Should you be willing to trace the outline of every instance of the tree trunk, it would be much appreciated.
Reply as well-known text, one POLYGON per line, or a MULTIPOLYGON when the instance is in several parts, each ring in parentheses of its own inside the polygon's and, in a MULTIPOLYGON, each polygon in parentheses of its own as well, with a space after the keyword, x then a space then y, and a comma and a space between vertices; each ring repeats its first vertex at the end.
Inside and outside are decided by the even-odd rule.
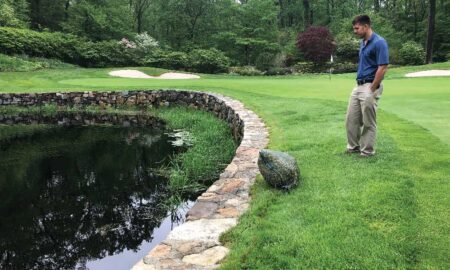
POLYGON ((150 4, 150 0, 130 0, 130 5, 131 5, 136 25, 136 29, 139 34, 142 32, 143 19, 145 11, 149 8, 150 4))
POLYGON ((325 24, 329 25, 331 21, 331 16, 330 5, 330 1, 328 0, 326 2, 326 7, 327 23, 325 24))
POLYGON ((374 10, 377 14, 379 12, 380 8, 380 4, 379 0, 374 0, 374 10))
POLYGON ((432 63, 432 58, 433 44, 435 25, 436 5, 436 0, 430 0, 429 2, 429 6, 428 27, 427 39, 426 58, 426 63, 432 63))
POLYGON ((65 7, 64 15, 65 21, 67 21, 69 16, 68 12, 70 7, 70 0, 66 0, 65 7))
POLYGON ((140 34, 141 34, 142 30, 142 13, 140 13, 139 15, 138 13, 137 20, 137 33, 140 34))
POLYGON ((305 29, 309 26, 311 25, 310 15, 311 13, 310 8, 310 4, 309 0, 303 0, 304 14, 304 23, 305 29))

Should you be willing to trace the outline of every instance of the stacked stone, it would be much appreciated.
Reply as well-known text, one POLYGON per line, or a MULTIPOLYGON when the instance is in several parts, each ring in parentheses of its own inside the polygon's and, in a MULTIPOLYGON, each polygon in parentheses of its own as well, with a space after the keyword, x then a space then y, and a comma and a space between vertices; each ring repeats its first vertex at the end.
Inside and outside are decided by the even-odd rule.
POLYGON ((66 125, 83 125, 106 124, 110 124, 124 126, 143 126, 157 128, 162 128, 164 125, 163 121, 148 114, 100 114, 78 113, 58 113, 54 115, 44 115, 20 113, 19 115, 0 115, 0 123, 9 125, 18 124, 43 124, 66 125))

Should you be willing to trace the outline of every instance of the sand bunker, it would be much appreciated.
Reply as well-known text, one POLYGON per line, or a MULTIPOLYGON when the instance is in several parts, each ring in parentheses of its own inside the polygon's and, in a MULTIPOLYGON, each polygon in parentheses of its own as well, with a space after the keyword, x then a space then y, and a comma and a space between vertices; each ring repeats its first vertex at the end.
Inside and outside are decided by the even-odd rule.
POLYGON ((408 77, 422 77, 441 76, 450 76, 450 70, 430 70, 426 71, 423 71, 411 73, 406 74, 405 76, 408 77))
POLYGON ((113 71, 109 72, 109 75, 118 77, 131 78, 135 78, 156 79, 198 79, 201 77, 200 76, 192 74, 182 73, 165 73, 159 76, 150 76, 140 71, 136 70, 116 70, 118 71, 113 71))

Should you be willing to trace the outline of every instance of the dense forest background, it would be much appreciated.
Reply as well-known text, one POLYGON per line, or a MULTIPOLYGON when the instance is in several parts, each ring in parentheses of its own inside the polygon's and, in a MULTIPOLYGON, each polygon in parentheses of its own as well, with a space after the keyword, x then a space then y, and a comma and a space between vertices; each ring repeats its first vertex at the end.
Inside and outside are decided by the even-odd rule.
MULTIPOLYGON (((192 54, 196 55, 192 61, 219 61, 224 66, 254 66, 260 70, 288 67, 312 61, 305 50, 299 49, 298 40, 305 31, 312 26, 312 34, 325 35, 323 31, 329 31, 329 41, 333 44, 330 48, 338 63, 354 63, 357 56, 358 42, 353 35, 351 25, 352 17, 364 13, 371 15, 374 30, 386 38, 390 47, 391 62, 395 64, 418 64, 434 61, 446 61, 450 56, 450 0, 244 0, 0 0, 0 24, 3 28, 0 39, 0 52, 5 54, 24 53, 39 55, 34 48, 25 50, 23 44, 10 44, 22 37, 28 40, 30 35, 37 37, 34 32, 50 33, 59 32, 66 35, 65 39, 78 39, 91 44, 89 48, 97 53, 103 47, 105 51, 111 51, 110 45, 113 41, 127 48, 141 48, 139 56, 133 61, 125 60, 110 65, 140 64, 183 68, 192 58, 192 54), (146 59, 145 64, 137 60, 146 59)), ((109 62, 99 56, 92 61, 85 56, 62 56, 58 58, 86 66, 99 66, 89 61, 109 62)))

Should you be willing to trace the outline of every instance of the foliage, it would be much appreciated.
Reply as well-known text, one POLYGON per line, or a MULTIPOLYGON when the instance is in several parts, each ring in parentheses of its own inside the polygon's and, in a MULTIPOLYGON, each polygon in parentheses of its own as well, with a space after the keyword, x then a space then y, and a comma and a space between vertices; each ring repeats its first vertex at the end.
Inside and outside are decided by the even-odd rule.
POLYGON ((0 54, 0 72, 9 71, 20 71, 20 72, 37 70, 41 69, 58 68, 66 68, 73 67, 72 65, 65 63, 55 59, 41 58, 37 58, 25 56, 11 56, 0 54))
POLYGON ((288 75, 293 73, 293 69, 292 68, 282 67, 275 67, 271 68, 266 71, 265 71, 264 75, 270 76, 279 75, 288 75))
POLYGON ((213 46, 223 51, 233 60, 233 64, 244 65, 252 65, 265 66, 268 62, 264 60, 265 56, 260 56, 263 54, 267 56, 268 54, 275 55, 280 52, 280 47, 278 43, 277 18, 277 8, 271 0, 250 0, 242 4, 233 4, 229 10, 230 14, 225 19, 229 21, 224 27, 223 31, 213 33, 213 46))
POLYGON ((335 48, 335 45, 333 37, 330 31, 325 27, 315 27, 313 26, 308 28, 305 32, 299 34, 297 41, 297 45, 300 51, 302 51, 304 55, 306 60, 312 61, 318 63, 324 63, 328 61, 335 48))
POLYGON ((328 67, 328 65, 324 63, 304 62, 299 62, 295 64, 293 68, 298 73, 306 74, 307 73, 317 73, 328 72, 329 65, 328 67))
POLYGON ((336 49, 336 61, 343 62, 347 61, 349 62, 356 63, 358 62, 359 54, 359 41, 353 38, 344 37, 340 39, 338 39, 336 49))
POLYGON ((145 60, 144 64, 148 66, 164 68, 171 69, 184 69, 188 67, 189 59, 187 54, 183 52, 159 50, 156 50, 149 55, 145 60))
POLYGON ((68 19, 61 23, 62 29, 66 32, 86 37, 92 40, 97 41, 114 39, 118 40, 124 37, 133 37, 133 29, 132 16, 129 10, 126 6, 117 5, 112 1, 96 1, 95 3, 91 3, 91 1, 82 0, 67 11, 68 19))
POLYGON ((74 36, 68 34, 43 32, 41 33, 25 29, 18 29, 14 28, 0 27, 0 49, 4 52, 10 54, 26 54, 30 56, 53 58, 57 58, 69 62, 73 62, 75 57, 74 52, 76 46, 80 39, 74 36))
POLYGON ((136 34, 136 35, 134 39, 135 40, 136 48, 141 50, 145 53, 147 53, 154 49, 159 48, 159 44, 158 41, 157 41, 146 32, 142 32, 144 33, 136 34))
POLYGON ((86 42, 80 42, 76 48, 77 52, 77 63, 83 66, 88 67, 97 67, 116 66, 120 66, 139 65, 138 60, 133 53, 132 49, 125 47, 120 43, 116 41, 106 41, 94 42, 88 41, 86 42))
MULTIPOLYGON (((132 40, 136 33, 146 33, 159 42, 160 47, 169 50, 188 52, 197 48, 216 48, 224 52, 230 59, 233 65, 256 65, 263 69, 269 68, 266 64, 279 67, 285 65, 289 66, 299 61, 311 60, 303 56, 295 46, 298 32, 303 31, 310 25, 328 27, 339 42, 343 37, 350 38, 352 34, 351 20, 356 14, 368 13, 372 19, 373 29, 387 40, 391 53, 391 63, 399 62, 398 51, 407 39, 422 45, 426 42, 428 0, 378 0, 374 1, 334 0, 276 0, 236 0, 194 0, 190 1, 180 0, 79 0, 75 1, 61 0, 0 0, 0 26, 28 27, 40 31, 58 31, 72 34, 95 41, 128 39, 132 40), (267 54, 290 56, 285 63, 279 62, 270 63, 263 60, 267 54)), ((447 33, 450 26, 450 0, 437 1, 434 47, 434 61, 445 61, 450 49, 450 37, 447 33)), ((349 58, 341 60, 353 62, 350 48, 346 47, 349 58)))
POLYGON ((17 18, 16 13, 13 7, 6 1, 0 1, 0 26, 21 27, 23 27, 25 24, 17 18))
POLYGON ((263 73, 259 70, 257 69, 253 66, 235 66, 229 68, 229 73, 232 74, 236 74, 244 76, 253 76, 262 75, 263 73))
POLYGON ((266 52, 262 52, 264 53, 260 53, 256 59, 255 65, 256 63, 256 68, 260 70, 268 70, 274 67, 275 65, 275 61, 276 55, 272 53, 266 52))
POLYGON ((169 128, 174 129, 182 129, 190 133, 194 139, 193 145, 185 152, 176 156, 170 170, 170 181, 169 185, 173 193, 181 195, 194 191, 198 191, 204 188, 213 181, 217 179, 220 173, 231 160, 234 154, 237 144, 233 141, 229 127, 224 121, 220 121, 211 114, 191 109, 178 107, 179 108, 159 109, 153 112, 159 117, 167 121, 169 128))
POLYGON ((225 56, 223 52, 213 48, 214 49, 198 49, 194 50, 189 53, 189 62, 188 66, 194 71, 204 73, 218 73, 227 71, 229 66, 230 62, 229 58, 225 56))
POLYGON ((400 63, 404 65, 420 65, 425 63, 425 52, 422 46, 414 42, 409 41, 409 42, 404 43, 404 44, 399 51, 399 53, 400 63))
POLYGON ((332 72, 336 74, 341 73, 353 73, 357 71, 357 64, 352 62, 334 62, 332 66, 332 72))
POLYGON ((2 27, 0 30, 0 49, 9 54, 25 54, 30 56, 51 58, 55 58, 67 62, 89 67, 118 66, 123 66, 137 64, 132 52, 120 44, 116 41, 108 41, 94 42, 84 40, 72 35, 55 32, 55 33, 42 32, 41 33, 25 29, 19 29, 2 27))
MULTIPOLYGON (((90 0, 69 1, 65 0, 0 0, 0 26, 27 27, 38 31, 49 32, 56 31, 73 34, 81 38, 96 41, 119 40, 124 38, 135 43, 140 43, 134 38, 138 32, 155 40, 164 51, 174 51, 189 52, 195 49, 217 48, 230 58, 231 65, 253 65, 264 71, 276 67, 290 66, 299 61, 315 61, 296 47, 298 30, 303 31, 310 25, 323 26, 329 28, 337 40, 337 62, 355 62, 356 54, 352 46, 352 29, 351 20, 357 14, 368 13, 372 20, 373 29, 387 40, 389 44, 391 63, 400 63, 399 51, 405 40, 413 41, 424 46, 426 39, 428 1, 424 0, 377 0, 373 2, 344 0, 340 1, 319 0, 315 1, 293 0, 245 0, 240 1, 224 0, 195 0, 191 1, 179 0, 112 0, 108 1, 90 0), (280 55, 284 61, 277 61, 280 55)), ((438 1, 436 16, 436 28, 434 42, 433 61, 445 61, 450 50, 450 36, 446 31, 450 26, 450 1, 438 1)), ((131 63, 142 63, 154 53, 156 46, 138 46, 131 63)), ((322 57, 322 61, 327 61, 328 57, 322 57)))

